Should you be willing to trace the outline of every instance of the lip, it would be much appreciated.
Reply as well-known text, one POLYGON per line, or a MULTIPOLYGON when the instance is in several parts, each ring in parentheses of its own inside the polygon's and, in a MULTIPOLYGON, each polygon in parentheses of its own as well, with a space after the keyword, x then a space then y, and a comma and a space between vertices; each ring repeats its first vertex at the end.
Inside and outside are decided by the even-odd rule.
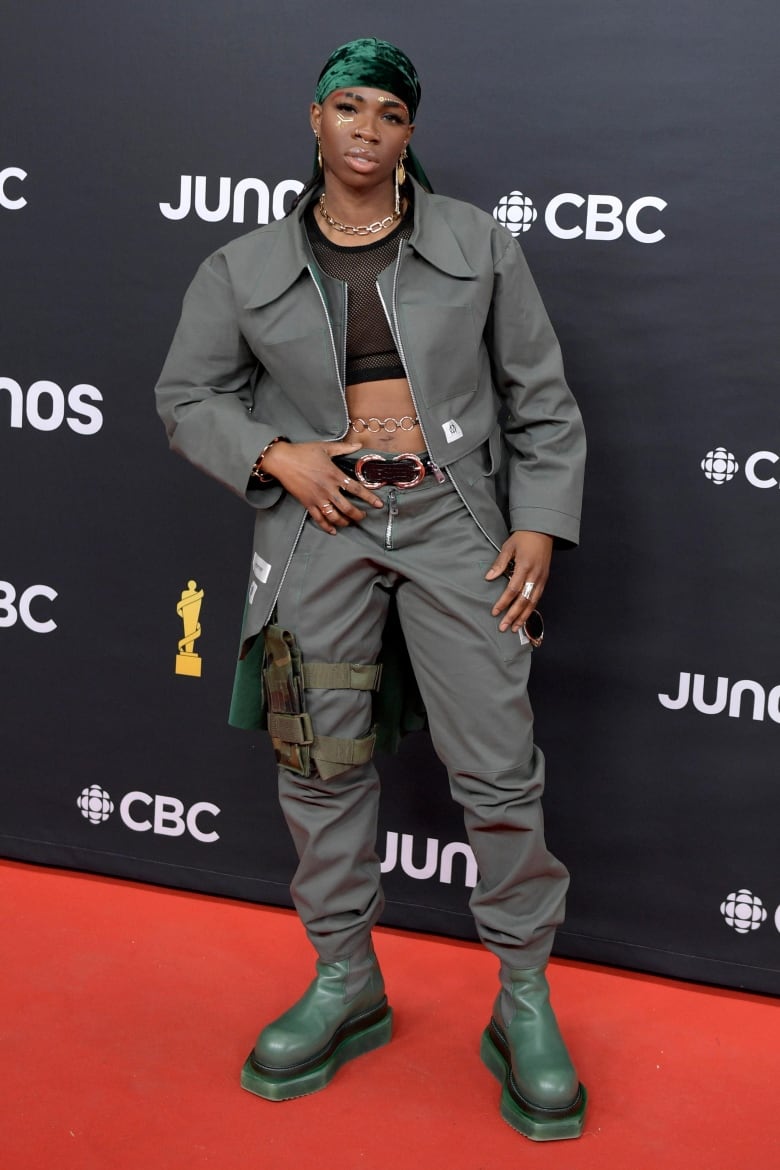
POLYGON ((378 161, 377 155, 372 151, 370 149, 358 147, 351 147, 346 153, 348 157, 354 157, 364 159, 371 161, 378 161))
POLYGON ((352 148, 345 153, 346 160, 352 169, 360 173, 368 173, 376 169, 380 164, 379 158, 373 151, 361 148, 352 148))

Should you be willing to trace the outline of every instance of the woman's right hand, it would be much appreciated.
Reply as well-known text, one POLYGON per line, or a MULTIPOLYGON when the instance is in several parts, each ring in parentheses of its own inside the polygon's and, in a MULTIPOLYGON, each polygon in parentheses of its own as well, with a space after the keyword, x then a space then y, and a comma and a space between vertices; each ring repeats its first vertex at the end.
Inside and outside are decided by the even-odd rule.
POLYGON ((306 508, 312 519, 324 532, 331 534, 353 522, 357 523, 365 518, 365 514, 343 493, 348 491, 351 496, 358 497, 370 506, 380 508, 384 506, 382 500, 366 487, 347 475, 331 461, 334 456, 355 454, 362 444, 348 441, 294 443, 281 439, 268 449, 262 461, 262 470, 273 477, 306 508))

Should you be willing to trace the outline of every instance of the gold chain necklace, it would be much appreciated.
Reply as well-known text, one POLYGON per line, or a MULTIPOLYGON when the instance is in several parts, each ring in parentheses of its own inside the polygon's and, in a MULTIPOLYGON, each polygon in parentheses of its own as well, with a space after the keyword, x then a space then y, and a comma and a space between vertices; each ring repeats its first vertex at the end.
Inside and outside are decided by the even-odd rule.
POLYGON ((336 220, 330 215, 325 206, 325 195, 323 191, 319 200, 319 210, 321 215, 330 226, 336 230, 348 235, 364 236, 370 234, 375 234, 388 227, 401 217, 401 211, 394 212, 383 219, 368 225, 352 226, 336 220))

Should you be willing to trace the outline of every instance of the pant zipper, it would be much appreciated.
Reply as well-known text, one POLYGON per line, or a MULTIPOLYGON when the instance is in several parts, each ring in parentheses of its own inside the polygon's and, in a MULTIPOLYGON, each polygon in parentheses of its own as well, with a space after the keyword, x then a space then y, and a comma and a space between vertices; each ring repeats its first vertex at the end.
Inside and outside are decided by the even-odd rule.
POLYGON ((388 516, 385 537, 385 547, 388 551, 393 549, 393 520, 398 514, 397 490, 393 487, 388 494, 387 504, 388 516))

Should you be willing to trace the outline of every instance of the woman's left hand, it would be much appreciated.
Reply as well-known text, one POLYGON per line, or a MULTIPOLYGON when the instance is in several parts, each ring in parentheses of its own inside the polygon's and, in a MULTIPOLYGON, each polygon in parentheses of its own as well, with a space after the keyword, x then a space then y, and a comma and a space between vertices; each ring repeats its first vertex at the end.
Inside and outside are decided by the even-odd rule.
POLYGON ((507 585, 492 610, 494 616, 504 615, 499 625, 501 632, 510 628, 516 633, 538 605, 548 578, 553 546, 553 536, 532 531, 516 531, 509 534, 493 564, 486 574, 486 580, 492 580, 506 572, 513 561, 513 569, 507 585), (523 596, 524 589, 528 596, 523 596))

